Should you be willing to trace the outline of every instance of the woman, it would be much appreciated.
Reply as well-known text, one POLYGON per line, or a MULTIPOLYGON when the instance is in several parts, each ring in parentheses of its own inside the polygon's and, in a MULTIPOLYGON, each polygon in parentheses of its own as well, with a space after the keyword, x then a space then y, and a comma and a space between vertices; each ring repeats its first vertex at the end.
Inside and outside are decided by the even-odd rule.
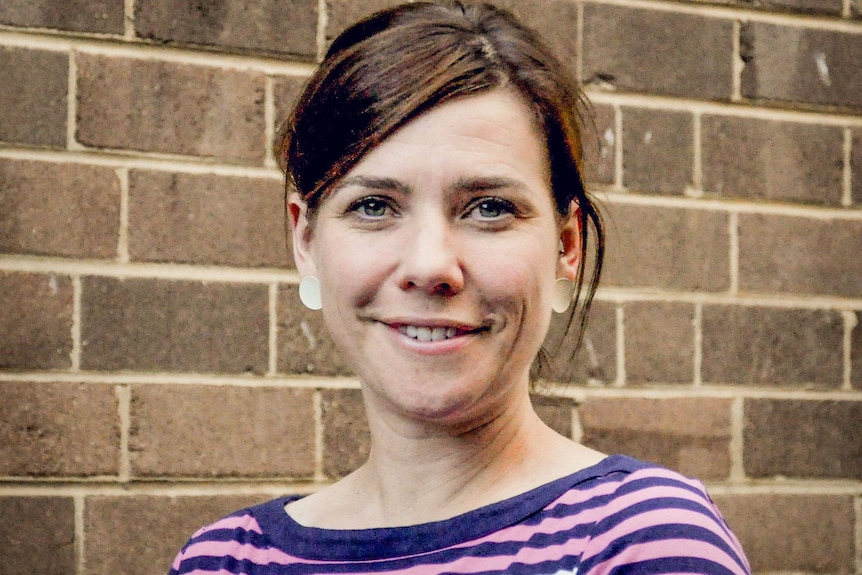
MULTIPOLYGON (((592 250, 601 269, 601 221, 582 185, 576 91, 559 65, 531 32, 497 9, 416 3, 379 13, 347 30, 335 42, 282 130, 277 151, 291 187, 287 202, 302 302, 322 312, 333 339, 360 377, 373 442, 368 461, 349 476, 305 498, 282 498, 238 513, 198 532, 178 555, 171 573, 515 573, 534 574, 627 572, 747 573, 748 567, 741 549, 698 482, 623 456, 606 456, 558 435, 539 420, 529 403, 530 372, 547 332, 553 311, 566 312, 580 299, 590 303, 597 271, 583 299, 576 294, 584 280, 590 224, 599 240, 592 250)), ((584 320, 575 318, 569 323, 579 337, 584 320)))

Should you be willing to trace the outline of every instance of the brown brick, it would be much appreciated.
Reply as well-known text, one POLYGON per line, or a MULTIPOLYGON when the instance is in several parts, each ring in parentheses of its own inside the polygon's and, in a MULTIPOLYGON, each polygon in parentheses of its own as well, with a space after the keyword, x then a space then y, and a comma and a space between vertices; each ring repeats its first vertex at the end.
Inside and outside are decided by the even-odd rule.
POLYGON ((748 495, 723 495, 713 497, 729 525, 740 540, 754 572, 835 573, 854 573, 853 548, 853 530, 854 518, 852 497, 836 495, 796 494, 752 494, 748 495))
POLYGON ((207 2, 188 2, 176 0, 138 0, 135 4, 135 29, 138 36, 160 42, 203 45, 216 48, 239 49, 295 54, 311 58, 316 54, 317 0, 251 0, 239 3, 228 0, 211 0, 207 2))
POLYGON ((704 382, 755 385, 799 385, 825 387, 840 387, 843 375, 843 320, 839 313, 831 310, 809 310, 777 308, 709 305, 704 306, 702 324, 702 377, 704 382))
POLYGON ((258 72, 230 70, 194 65, 79 54, 77 58, 78 70, 78 113, 77 138, 80 143, 91 147, 130 149, 143 151, 213 157, 233 162, 261 164, 265 158, 264 95, 264 76, 258 72))
POLYGON ((367 459, 370 448, 370 434, 361 391, 356 389, 331 389, 321 391, 321 407, 323 427, 323 470, 326 477, 336 478, 345 476, 360 466, 367 459))
POLYGON ((63 3, 26 0, 5 0, 0 6, 0 24, 37 28, 45 28, 79 32, 85 32, 107 34, 122 34, 124 30, 124 3, 113 0, 67 0, 63 3))
POLYGON ((3 547, 3 559, 0 563, 0 575, 17 575, 29 573, 43 575, 66 575, 76 572, 74 538, 74 506, 72 498, 62 497, 0 497, 0 542, 3 547))
POLYGON ((214 283, 141 279, 120 279, 100 277, 85 277, 82 281, 82 367, 86 369, 108 370, 179 371, 245 373, 264 373, 268 364, 268 300, 267 287, 262 285, 214 283))
POLYGON ((288 117, 301 93, 307 78, 296 76, 278 76, 273 78, 273 88, 275 108, 275 122, 276 134, 281 125, 288 117))
POLYGON ((857 479, 862 476, 862 437, 859 432, 862 419, 862 401, 834 401, 747 399, 745 403, 744 464, 747 475, 756 478, 778 476, 826 479, 857 479))
POLYGON ((70 278, 63 276, 24 273, 0 272, 0 334, 0 369, 61 369, 71 367, 73 311, 73 288, 70 278))
POLYGON ((739 214, 739 285, 741 290, 772 293, 776 292, 818 295, 831 295, 855 298, 862 297, 862 260, 859 256, 859 248, 862 244, 862 222, 850 220, 827 220, 753 214, 739 214))
POLYGON ((642 92, 694 98, 728 100, 732 94, 733 21, 679 13, 588 3, 584 7, 583 80, 586 84, 611 85, 613 90, 642 92))
POLYGON ((842 12, 843 4, 841 0, 759 0, 756 4, 747 0, 741 0, 733 3, 747 8, 759 8, 772 11, 787 11, 797 13, 840 16, 842 12))
POLYGON ((351 25, 364 18, 369 16, 378 11, 402 4, 405 0, 366 0, 360 3, 353 0, 327 0, 328 15, 326 29, 326 38, 329 43, 351 25))
POLYGON ((98 258, 114 258, 117 254, 118 231, 120 220, 120 198, 119 181, 115 172, 111 169, 75 164, 57 164, 42 162, 0 159, 0 253, 27 254, 98 258))
POLYGON ((862 58, 862 44, 857 33, 811 29, 800 26, 784 26, 759 22, 742 23, 740 35, 741 55, 746 63, 742 73, 741 84, 742 96, 752 99, 847 107, 857 109, 862 108, 862 68, 857 64, 862 58))
POLYGON ((113 387, 105 385, 9 382, 0 384, 0 413, 4 414, 0 422, 0 475, 25 476, 76 476, 117 475, 119 466, 120 434, 117 401, 113 387))
POLYGON ((724 291, 730 287, 729 255, 730 245, 729 226, 726 214, 707 210, 681 209, 606 203, 607 255, 603 281, 604 285, 633 286, 712 292, 724 291))
POLYGON ((591 382, 609 383, 616 380, 616 306, 612 303, 595 301, 591 309, 586 332, 579 348, 574 350, 577 325, 568 326, 569 318, 567 314, 554 314, 549 332, 544 344, 549 355, 548 364, 540 370, 539 377, 556 382, 585 384, 591 382))
POLYGON ((706 398, 653 399, 624 398, 591 398, 579 407, 580 419, 584 429, 583 444, 607 453, 621 453, 657 463, 701 479, 723 479, 728 477, 730 468, 730 400, 706 398))
POLYGON ((132 260, 249 266, 287 267, 293 264, 288 258, 287 236, 285 229, 283 184, 277 180, 154 172, 133 171, 130 175, 129 210, 129 253, 132 260))
POLYGON ((694 306, 689 304, 658 302, 637 302, 624 305, 626 383, 656 382, 661 383, 692 383, 694 374, 694 306))
POLYGON ((292 373, 322 375, 352 375, 353 371, 332 340, 326 327, 321 312, 307 310, 300 302, 295 286, 284 285, 280 288, 278 296, 278 371, 285 373, 292 373))
POLYGON ((162 497, 158 496, 88 497, 85 501, 84 523, 85 527, 85 568, 82 575, 151 575, 167 573, 175 556, 195 531, 239 509, 271 499, 269 495, 162 497))
POLYGON ((0 47, 0 76, 3 80, 0 84, 0 107, 3 111, 3 120, 0 124, 0 141, 55 148, 65 147, 66 141, 68 70, 68 55, 63 53, 24 49, 0 47))
POLYGON ((856 323, 851 332, 850 351, 851 375, 850 373, 851 383, 854 389, 862 389, 862 313, 855 312, 856 323))
POLYGON ((584 152, 583 166, 585 174, 585 180, 591 184, 602 184, 609 185, 615 183, 615 165, 616 149, 615 142, 617 137, 615 119, 616 112, 612 106, 606 105, 592 105, 590 114, 584 122, 582 137, 584 152))
POLYGON ((133 475, 146 477, 167 476, 201 477, 214 476, 255 477, 308 477, 314 474, 314 428, 313 390, 257 387, 144 385, 132 388, 129 450, 133 475))
POLYGON ((623 131, 623 185, 633 191, 681 195, 692 182, 693 152, 693 131, 691 114, 686 113, 630 108, 622 108, 623 131))
POLYGON ((838 127, 809 124, 706 115, 702 119, 703 188, 707 193, 759 201, 765 200, 836 206, 841 204, 843 173, 843 129, 838 127))
POLYGON ((692 182, 692 156, 694 148, 692 142, 692 121, 691 114, 679 112, 669 112, 661 110, 645 110, 634 108, 623 108, 623 185, 634 191, 681 195, 692 182))
POLYGON ((534 409, 539 418, 547 425, 562 435, 566 437, 572 438, 573 434, 572 421, 574 408, 576 407, 575 401, 569 398, 546 396, 535 393, 531 395, 531 401, 534 409))

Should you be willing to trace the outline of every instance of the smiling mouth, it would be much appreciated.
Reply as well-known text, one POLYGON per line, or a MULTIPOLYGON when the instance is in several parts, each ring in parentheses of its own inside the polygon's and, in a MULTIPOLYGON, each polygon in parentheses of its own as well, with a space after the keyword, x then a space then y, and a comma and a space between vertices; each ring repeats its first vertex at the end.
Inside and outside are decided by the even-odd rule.
POLYGON ((438 326, 434 327, 409 325, 400 325, 396 328, 399 333, 421 342, 441 341, 465 335, 475 334, 485 330, 488 328, 480 328, 472 329, 458 328, 450 326, 446 327, 438 326))

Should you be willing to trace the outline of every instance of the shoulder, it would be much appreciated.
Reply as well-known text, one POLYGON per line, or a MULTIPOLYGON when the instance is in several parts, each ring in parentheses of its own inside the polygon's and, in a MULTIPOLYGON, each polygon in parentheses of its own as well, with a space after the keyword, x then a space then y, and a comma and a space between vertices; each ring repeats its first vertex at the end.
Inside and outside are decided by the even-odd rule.
POLYGON ((639 573, 665 572, 669 569, 681 573, 748 573, 750 568, 738 541, 730 530, 702 484, 673 471, 625 457, 615 457, 615 466, 602 477, 605 494, 597 503, 595 522, 582 558, 580 573, 603 572, 616 567, 627 566, 639 573))
POLYGON ((268 562, 273 551, 268 539, 259 521, 259 516, 277 508, 282 508, 288 498, 281 498, 256 506, 240 510, 200 529, 192 535, 177 555, 171 567, 170 575, 213 572, 218 572, 227 565, 243 562, 260 565, 268 562))

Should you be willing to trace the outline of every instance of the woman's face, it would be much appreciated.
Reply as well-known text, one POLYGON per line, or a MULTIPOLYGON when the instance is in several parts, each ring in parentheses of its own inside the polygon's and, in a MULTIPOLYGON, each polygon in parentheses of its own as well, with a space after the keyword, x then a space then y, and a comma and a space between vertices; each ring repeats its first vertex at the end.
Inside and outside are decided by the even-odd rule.
POLYGON ((552 286, 557 277, 575 278, 578 258, 577 222, 573 219, 561 222, 551 196, 547 151, 526 106, 514 93, 501 89, 443 104, 406 125, 366 155, 322 201, 312 229, 307 223, 304 203, 296 196, 290 199, 296 261, 301 275, 316 275, 321 283, 324 318, 333 338, 361 378, 370 415, 454 426, 486 421, 527 394, 529 368, 545 336, 550 319, 552 286))

